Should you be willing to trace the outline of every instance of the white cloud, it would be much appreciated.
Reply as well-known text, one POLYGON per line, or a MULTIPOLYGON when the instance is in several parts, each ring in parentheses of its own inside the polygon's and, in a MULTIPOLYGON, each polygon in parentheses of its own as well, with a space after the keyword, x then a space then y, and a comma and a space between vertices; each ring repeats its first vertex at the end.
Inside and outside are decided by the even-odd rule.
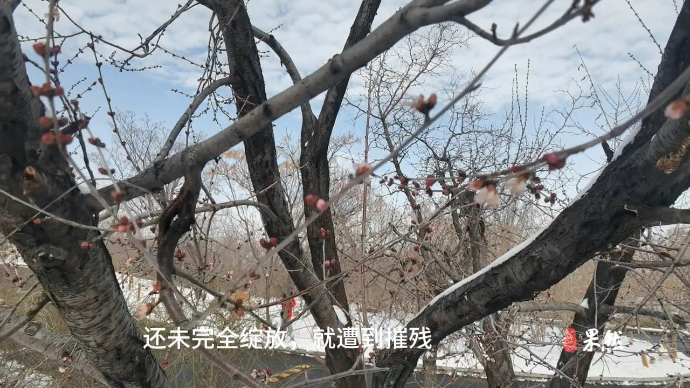
MULTIPOLYGON (((573 45, 580 49, 596 81, 610 88, 619 75, 636 81, 642 72, 638 65, 627 56, 632 52, 649 70, 654 70, 659 58, 658 50, 624 0, 607 0, 597 5, 594 10, 596 17, 586 24, 577 20, 554 32, 525 45, 513 47, 491 71, 484 85, 495 90, 485 97, 490 106, 497 107, 509 101, 511 81, 515 74, 514 67, 517 63, 519 76, 523 77, 530 58, 531 99, 543 103, 553 100, 553 91, 566 85, 568 76, 578 77, 577 67, 579 62, 573 45)), ((290 54, 303 75, 311 73, 342 49, 359 6, 357 1, 298 0, 287 3, 280 0, 263 0, 248 2, 250 17, 257 27, 272 32, 290 54)), ((85 29, 125 48, 135 48, 140 42, 137 32, 146 37, 174 13, 178 4, 167 2, 101 1, 76 0, 60 4, 68 15, 85 29)), ((204 63, 211 12, 202 6, 197 6, 183 15, 168 28, 161 40, 161 45, 198 63, 204 63)), ((542 2, 496 2, 468 17, 476 24, 487 29, 495 21, 498 25, 499 36, 506 37, 517 22, 525 23, 542 2)), ((662 46, 670 32, 675 15, 673 2, 653 0, 632 0, 633 4, 662 46)), ((193 87, 200 73, 199 68, 158 51, 153 57, 135 61, 135 66, 160 64, 164 70, 152 72, 152 76, 172 76, 183 81, 186 86, 193 87)), ((479 69, 495 54, 498 48, 476 37, 467 49, 459 50, 455 58, 456 66, 479 69)), ((268 93, 273 95, 289 86, 291 81, 273 55, 262 62, 268 93)), ((37 36, 44 34, 44 28, 23 6, 14 14, 22 35, 37 36)), ((549 9, 530 31, 548 24, 562 14, 571 1, 559 1, 549 9)), ((375 21, 377 26, 407 2, 396 0, 382 4, 375 21)), ((79 30, 64 16, 55 27, 63 34, 74 33, 79 30)), ((39 0, 27 0, 25 4, 41 17, 47 11, 46 3, 39 0)), ((86 35, 76 39, 83 45, 86 41, 86 35)), ((122 58, 127 54, 119 52, 116 56, 122 58)), ((107 49, 102 52, 108 54, 113 50, 107 49)))
MULTIPOLYGON (((481 97, 486 108, 495 111, 510 103, 512 82, 517 68, 520 86, 523 90, 528 59, 530 66, 529 101, 538 107, 544 104, 547 109, 564 103, 558 89, 567 89, 574 79, 578 81, 584 76, 583 70, 578 70, 580 61, 574 47, 578 47, 595 82, 613 92, 618 81, 629 91, 646 73, 627 54, 632 54, 650 71, 655 71, 660 58, 659 51, 624 0, 606 0, 594 7, 596 17, 587 23, 577 20, 554 32, 523 45, 512 47, 488 74, 481 97)), ((252 0, 247 5, 253 25, 273 34, 290 54, 303 76, 310 74, 342 49, 359 6, 359 1, 311 0, 296 0, 289 2, 278 0, 252 0)), ((85 29, 113 43, 129 49, 136 47, 140 41, 138 34, 146 37, 172 15, 177 9, 178 2, 156 2, 72 0, 60 3, 68 15, 85 29)), ((202 6, 196 6, 168 27, 160 42, 163 47, 198 64, 204 64, 207 52, 211 12, 202 6)), ((499 36, 506 38, 516 22, 526 23, 542 2, 496 1, 468 18, 476 24, 487 29, 496 21, 499 36)), ((140 73, 157 80, 172 81, 190 90, 195 89, 202 69, 159 50, 148 58, 133 60, 133 67, 159 65, 163 68, 140 73)), ((629 0, 663 48, 675 20, 676 15, 672 1, 646 0, 629 0)), ((471 39, 467 48, 460 48, 453 58, 454 66, 467 71, 481 69, 500 48, 476 37, 471 39)), ((15 11, 15 19, 21 35, 35 37, 45 35, 45 27, 26 8, 31 8, 39 17, 47 12, 47 4, 40 0, 27 0, 15 11)), ((267 92, 270 97, 290 86, 292 82, 275 56, 271 52, 262 62, 267 92)), ((528 32, 534 31, 560 17, 571 1, 556 1, 528 32)), ((406 0, 383 1, 375 20, 375 27, 394 14, 406 0)), ((88 42, 86 34, 67 41, 63 52, 73 53, 88 42)), ((64 14, 56 25, 57 31, 64 35, 79 32, 64 14)), ((126 58, 127 54, 99 44, 99 51, 106 56, 114 51, 117 58, 126 58)), ((88 52, 75 59, 93 64, 93 59, 88 52)), ((353 80, 351 90, 354 94, 361 90, 361 82, 353 80)), ((319 108, 322 96, 312 101, 314 107, 319 108)), ((354 114, 344 109, 341 115, 350 117, 354 114)), ((289 116, 298 119, 300 115, 295 111, 289 116)), ((409 94, 414 95, 424 91, 411 90, 409 94)), ((268 47, 261 45, 260 50, 269 51, 268 47)), ((126 89, 126 82, 116 86, 126 89)))

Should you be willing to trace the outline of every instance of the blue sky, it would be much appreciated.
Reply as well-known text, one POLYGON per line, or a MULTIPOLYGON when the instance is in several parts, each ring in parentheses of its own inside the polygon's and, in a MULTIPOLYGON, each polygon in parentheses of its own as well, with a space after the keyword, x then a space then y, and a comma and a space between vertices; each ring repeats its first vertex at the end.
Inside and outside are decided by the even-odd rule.
MULTIPOLYGON (((510 105, 511 84, 517 64, 520 83, 524 82, 527 60, 530 60, 530 110, 537 115, 543 106, 547 110, 565 105, 564 95, 556 90, 572 88, 574 79, 586 87, 575 46, 579 49, 597 85, 614 94, 617 81, 623 85, 623 95, 627 95, 640 80, 650 83, 649 77, 629 55, 634 55, 642 65, 654 72, 660 58, 658 49, 625 0, 605 0, 594 9, 596 17, 588 23, 576 21, 550 35, 511 49, 489 73, 481 97, 487 109, 499 115, 510 105)), ((253 24, 265 31, 271 31, 291 55, 303 77, 321 66, 334 54, 340 52, 359 4, 355 1, 298 0, 287 2, 276 0, 250 0, 248 7, 253 24)), ((189 104, 190 99, 171 91, 176 88, 192 94, 202 70, 159 50, 153 55, 133 62, 133 67, 160 66, 156 69, 140 72, 121 72, 107 64, 103 66, 104 80, 115 108, 125 111, 130 110, 141 116, 145 114, 171 128, 189 104)), ((161 2, 62 0, 60 4, 66 12, 55 25, 59 33, 68 34, 80 31, 66 16, 85 29, 123 47, 134 48, 139 44, 138 33, 146 37, 175 11, 177 2, 161 2)), ((161 40, 161 46, 203 64, 206 50, 210 12, 202 7, 195 7, 170 26, 161 40)), ((485 29, 496 21, 500 36, 506 36, 516 21, 525 22, 542 3, 499 0, 468 18, 485 29)), ((677 14, 673 0, 629 0, 663 49, 677 14)), ((45 28, 29 9, 41 18, 47 11, 47 1, 27 0, 14 13, 20 35, 35 38, 45 35, 45 28)), ((499 48, 473 37, 466 48, 459 50, 453 59, 454 65, 467 71, 480 69, 499 48)), ((90 126, 97 135, 110 142, 106 102, 101 90, 96 88, 86 96, 81 107, 90 114, 100 107, 90 126)), ((67 90, 75 80, 87 77, 86 85, 99 77, 90 51, 80 55, 60 78, 67 90)), ((274 55, 262 59, 268 95, 273 95, 290 85, 290 80, 274 55)), ((604 157, 599 147, 574 160, 577 171, 584 173, 594 170, 604 157)), ((276 138, 280 139, 286 130, 299 134, 299 112, 295 111, 276 121, 276 138)), ((336 125, 336 134, 352 131, 363 137, 362 125, 352 126, 353 110, 343 109, 336 125)), ((572 0, 558 0, 532 30, 550 23, 567 8, 572 0)), ((375 22, 375 26, 392 15, 406 1, 388 0, 382 5, 375 22)), ((63 47, 63 62, 89 41, 82 35, 68 40, 63 47)), ((208 136, 221 128, 207 116, 195 120, 194 129, 208 136)), ((576 117, 594 134, 603 134, 594 124, 595 113, 592 109, 579 111, 576 117)), ((590 138, 580 133, 560 137, 560 141, 569 147, 590 138)), ((102 44, 98 45, 101 55, 123 58, 126 54, 102 44)), ((35 70, 30 70, 32 80, 43 80, 35 70)), ((351 93, 361 93, 355 78, 351 93)), ((320 97, 311 102, 318 113, 320 97)), ((30 43, 25 43, 25 51, 31 54, 30 43)), ((642 92, 641 100, 646 102, 646 93, 642 92)), ((84 90, 83 84, 75 89, 84 90)))

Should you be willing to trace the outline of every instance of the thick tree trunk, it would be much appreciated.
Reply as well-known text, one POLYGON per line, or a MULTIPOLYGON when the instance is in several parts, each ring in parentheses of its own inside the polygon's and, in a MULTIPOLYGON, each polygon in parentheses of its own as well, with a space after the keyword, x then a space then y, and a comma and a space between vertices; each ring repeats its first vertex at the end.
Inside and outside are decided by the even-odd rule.
MULTIPOLYGON (((649 221, 638 218, 637 213, 625 209, 646 209, 671 206, 690 185, 690 158, 686 155, 679 160, 673 172, 661 171, 656 164, 660 157, 678 151, 682 139, 690 136, 687 123, 690 118, 690 112, 678 120, 666 120, 660 108, 656 113, 642 121, 641 129, 633 141, 624 147, 620 156, 609 164, 584 196, 569 206, 538 236, 508 259, 457 286, 426 306, 406 327, 430 327, 432 343, 436 343, 469 324, 507 307, 515 302, 533 299, 534 295, 551 287, 600 252, 620 243, 649 221)), ((682 7, 666 47, 650 96, 650 102, 690 65, 690 2, 685 1, 682 7)), ((404 349, 395 352, 383 351, 376 365, 390 368, 389 372, 376 374, 374 378, 375 387, 402 387, 413 371, 415 363, 424 352, 417 349, 404 349)), ((681 97, 679 91, 673 98, 681 97)))
MULTIPOLYGON (((479 341, 486 356, 482 364, 486 375, 489 388, 505 388, 511 386, 515 380, 515 375, 511 357, 511 352, 504 339, 504 333, 499 330, 502 321, 497 313, 482 320, 483 337, 479 341)), ((488 244, 485 234, 486 229, 480 206, 468 206, 464 210, 466 214, 470 260, 472 267, 472 273, 476 273, 489 264, 486 248, 488 244)), ((473 201, 473 193, 467 193, 466 198, 469 202, 473 201)))
MULTIPOLYGON (((220 21, 228 57, 230 73, 238 81, 233 85, 238 113, 240 117, 248 113, 266 100, 265 87, 257 48, 254 39, 248 14, 242 0, 213 0, 212 6, 220 21)), ((278 167, 276 147, 272 125, 265 126, 256 134, 244 141, 245 152, 252 183, 259 202, 269 207, 278 219, 273 221, 265 212, 261 212, 266 231, 270 237, 275 237, 280 241, 288 237, 294 230, 294 224, 282 184, 278 167)), ((314 268, 304 259, 305 255, 296 239, 280 252, 280 256, 298 290, 313 290, 303 296, 307 304, 315 303, 311 310, 317 324, 324 330, 329 327, 336 329, 341 326, 328 297, 320 298, 321 293, 328 292, 324 286, 314 287, 319 282, 313 271, 319 272, 319 268, 314 268)), ((326 348, 326 364, 332 374, 346 371, 353 365, 358 356, 356 349, 334 349, 326 348)), ((364 383, 364 376, 353 376, 337 380, 338 387, 361 387, 364 383)))
POLYGON ((436 381, 437 375, 437 360, 438 346, 432 346, 426 353, 423 359, 423 368, 424 384, 424 388, 436 388, 438 385, 436 381))
POLYGON ((505 388, 512 387, 515 382, 515 375, 512 360, 511 350, 506 343, 503 332, 494 330, 497 327, 501 325, 501 319, 496 313, 491 317, 483 318, 482 324, 484 335, 481 342, 484 351, 487 357, 484 368, 489 388, 505 388))
POLYGON ((96 225, 96 217, 84 207, 83 195, 77 190, 73 190, 75 183, 69 166, 55 145, 45 145, 40 141, 41 133, 37 120, 44 113, 41 104, 28 90, 28 79, 11 12, 9 2, 3 0, 0 4, 0 140, 0 189, 13 196, 63 218, 86 226, 82 227, 68 225, 59 220, 41 215, 36 217, 39 221, 31 222, 37 211, 5 195, 0 195, 0 229, 17 248, 59 311, 74 337, 82 347, 89 360, 98 368, 110 385, 118 387, 163 387, 168 385, 166 376, 149 349, 144 349, 143 337, 135 325, 116 278, 110 255, 100 239, 89 252, 81 248, 81 242, 96 240, 100 233, 87 229, 96 225))
MULTIPOLYGON (((557 367, 561 373, 556 373, 550 383, 550 388, 569 388, 575 383, 584 386, 593 358, 598 354, 595 352, 582 352, 582 341, 586 336, 587 329, 597 328, 600 339, 604 334, 604 329, 609 318, 608 310, 602 310, 601 306, 614 306, 620 287, 626 276, 627 272, 624 268, 616 268, 614 263, 598 261, 595 273, 585 296, 587 307, 584 314, 576 314, 569 327, 575 330, 578 341, 578 351, 574 352, 562 351, 558 361, 557 367)), ((633 248, 625 248, 623 252, 613 257, 609 254, 609 259, 624 263, 630 262, 635 252, 633 248)), ((627 240, 625 245, 635 245, 635 240, 627 240)))
MULTIPOLYGON (((349 76, 327 91, 322 109, 317 119, 310 110, 302 109, 303 120, 301 134, 301 150, 300 161, 302 182, 304 193, 316 195, 326 200, 330 199, 330 167, 328 157, 328 150, 332 133, 349 81, 349 76)), ((341 272, 341 265, 335 243, 335 233, 331 210, 329 208, 307 228, 307 236, 313 265, 319 278, 323 280, 323 273, 321 269, 325 260, 335 260, 335 266, 328 275, 335 275, 341 272), (319 237, 321 228, 332 232, 324 239, 319 237)), ((370 31, 373 20, 382 0, 363 0, 351 28, 344 50, 355 44, 367 36, 370 31)), ((344 281, 332 281, 328 284, 332 301, 348 312, 349 306, 344 281)), ((305 204, 305 215, 307 218, 314 212, 305 204)))

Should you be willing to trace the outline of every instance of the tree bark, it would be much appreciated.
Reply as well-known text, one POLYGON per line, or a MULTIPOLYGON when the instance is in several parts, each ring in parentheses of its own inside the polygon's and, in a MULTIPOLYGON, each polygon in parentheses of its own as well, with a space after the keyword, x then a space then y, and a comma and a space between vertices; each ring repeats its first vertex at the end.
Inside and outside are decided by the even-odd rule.
MULTIPOLYGON (((496 329, 502 325, 501 318, 497 313, 482 319, 483 335, 479 341, 486 356, 482 364, 486 375, 489 388, 507 388, 515 382, 515 375, 512 360, 511 352, 504 339, 504 333, 496 329)), ((486 249, 488 245, 485 234, 486 229, 484 220, 481 214, 481 209, 479 205, 467 206, 466 213, 468 237, 470 247, 469 252, 472 265, 472 273, 477 273, 489 264, 486 249)), ((472 201, 474 197, 469 193, 467 200, 472 201)))
MULTIPOLYGON (((302 109, 303 120, 301 134, 301 144, 300 167, 303 189, 305 194, 313 194, 327 201, 330 197, 330 168, 328 156, 328 149, 337 116, 347 89, 350 77, 348 76, 327 91, 324 103, 317 119, 310 110, 302 109)), ((341 273, 341 265, 336 247, 334 226, 331 209, 328 208, 312 223, 307 228, 307 236, 313 265, 319 278, 323 281, 323 273, 321 269, 325 260, 335 260, 335 265, 328 275, 332 276, 341 273), (322 228, 331 232, 325 239, 319 237, 322 228)), ((363 0, 343 50, 347 49, 365 37, 369 32, 381 0, 363 0)), ((343 310, 349 311, 349 305, 345 288, 345 281, 330 281, 328 287, 331 291, 331 298, 333 303, 337 303, 343 310)), ((314 210, 305 203, 305 218, 311 217, 314 210)))
MULTIPOLYGON (((430 327, 432 343, 436 343, 465 326, 507 307, 512 303, 532 299, 539 292, 544 291, 564 278, 596 254, 620 243, 646 223, 627 209, 671 206, 690 185, 690 164, 687 154, 682 158, 673 172, 667 173, 656 168, 657 159, 649 157, 664 152, 668 154, 677 150, 679 144, 669 141, 671 136, 652 136, 662 132, 676 136, 690 136, 686 123, 690 117, 690 112, 678 120, 666 120, 661 110, 643 121, 641 128, 635 139, 624 148, 621 155, 607 166, 585 195, 565 209, 540 235, 508 259, 456 286, 429 304, 406 327, 430 327)), ((690 65, 690 2, 684 2, 664 53, 650 96, 652 100, 690 65)), ((376 365, 392 368, 388 372, 376 374, 374 380, 376 387, 402 387, 413 371, 417 361, 423 352, 416 348, 382 352, 376 365)))
POLYGON ((9 3, 3 0, 0 4, 0 139, 0 189, 13 196, 66 219, 86 226, 82 227, 67 225, 61 221, 41 215, 36 217, 40 221, 30 222, 38 211, 5 195, 0 198, 0 229, 16 247, 47 293, 88 358, 98 369, 109 384, 116 387, 166 387, 168 381, 163 369, 157 364, 150 350, 144 348, 143 337, 134 322, 116 278, 111 258, 104 244, 100 240, 87 252, 79 245, 84 241, 93 241, 100 237, 98 232, 88 228, 97 225, 95 215, 84 206, 84 196, 77 190, 72 190, 76 184, 70 168, 57 146, 42 144, 38 119, 45 113, 42 104, 28 89, 29 83, 9 3))
POLYGON ((437 375, 437 360, 438 346, 434 345, 428 350, 423 358, 423 368, 424 384, 424 388, 434 388, 438 386, 436 381, 437 375))
MULTIPOLYGON (((625 278, 628 271, 615 268, 616 264, 607 262, 599 261, 596 266, 595 274, 585 295, 587 306, 584 314, 575 314, 573 321, 568 327, 575 330, 579 345, 577 352, 570 352, 562 351, 556 366, 562 374, 556 373, 550 383, 550 388, 570 388, 573 381, 584 386, 595 352, 582 352, 582 339, 586 337, 586 330, 594 328, 598 329, 599 338, 604 335, 604 329, 610 316, 608 311, 602 311, 601 306, 614 306, 621 285, 625 278)), ((613 259, 621 263, 630 262, 635 252, 634 248, 625 248, 623 252, 613 259)), ((625 245, 635 245, 635 240, 627 240, 625 245)))
MULTIPOLYGON (((238 81, 232 86, 235 94, 237 110, 240 117, 244 116, 266 100, 265 88, 258 51, 254 40, 250 20, 242 0, 213 0, 212 5, 221 25, 227 53, 231 76, 238 81)), ((259 202, 267 206, 279 219, 274 221, 265 211, 260 210, 267 234, 271 237, 275 237, 280 241, 288 237, 294 230, 294 224, 282 184, 277 159, 276 147, 272 124, 262 126, 260 131, 244 141, 245 152, 253 187, 259 202)), ((313 290, 302 295, 308 305, 314 302, 311 311, 319 327, 325 330, 330 327, 336 330, 341 327, 331 303, 331 297, 319 297, 324 293, 329 291, 324 286, 314 287, 320 282, 313 272, 320 273, 320 267, 315 268, 307 262, 298 241, 294 240, 279 254, 293 281, 300 291, 313 290)), ((334 349, 326 348, 326 365, 333 374, 347 371, 354 363, 359 353, 354 349, 334 349)), ((364 376, 352 376, 337 380, 338 387, 361 387, 364 383, 364 376)), ((343 290, 340 298, 345 298, 343 290)), ((323 180, 323 175, 317 179, 323 180)))

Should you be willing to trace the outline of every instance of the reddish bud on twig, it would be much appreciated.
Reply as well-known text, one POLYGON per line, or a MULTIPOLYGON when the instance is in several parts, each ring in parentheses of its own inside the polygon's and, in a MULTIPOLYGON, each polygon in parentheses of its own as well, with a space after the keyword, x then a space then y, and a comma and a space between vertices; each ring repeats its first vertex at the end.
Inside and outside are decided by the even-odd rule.
POLYGON ((436 180, 433 175, 428 175, 426 181, 426 188, 427 190, 431 188, 436 182, 436 180))
POLYGON ((428 100, 425 101, 424 96, 420 95, 417 100, 412 103, 411 106, 418 111, 426 116, 428 116, 429 113, 437 103, 437 98, 436 94, 431 94, 428 100))
POLYGON ((89 138, 87 141, 91 144, 97 147, 101 148, 105 148, 105 144, 99 139, 101 138, 89 138))
POLYGON ((326 228, 321 228, 319 232, 319 235, 320 237, 325 239, 326 237, 330 235, 330 231, 325 229, 326 228))
POLYGON ((152 287, 152 291, 150 291, 148 295, 152 295, 157 294, 161 291, 162 287, 162 283, 159 281, 156 282, 155 281, 152 287))
POLYGON ((311 194, 308 194, 305 198, 305 202, 307 205, 312 207, 316 207, 319 197, 315 195, 311 194))
POLYGON ((565 165, 566 158, 565 157, 561 158, 556 154, 550 153, 552 154, 545 154, 542 158, 543 161, 547 162, 550 171, 563 168, 565 165))
POLYGON ((114 199, 115 203, 121 203, 124 198, 126 194, 124 190, 121 189, 118 191, 115 190, 111 192, 111 197, 114 199))
POLYGON ((485 183, 485 181, 484 180, 480 180, 478 179, 469 183, 467 189, 471 191, 477 191, 484 187, 485 183))
POLYGON ((45 54, 45 44, 41 42, 38 42, 33 45, 33 49, 34 49, 36 53, 42 56, 45 54))
POLYGON ((667 106, 665 110, 665 116, 671 119, 675 120, 679 119, 684 115, 688 108, 688 101, 683 99, 674 101, 667 106))
POLYGON ((39 120, 38 122, 40 126, 44 128, 49 129, 53 127, 53 120, 50 118, 44 116, 44 117, 39 118, 39 120))
POLYGON ((51 132, 50 132, 42 135, 42 141, 46 144, 54 144, 56 141, 54 134, 51 132))

